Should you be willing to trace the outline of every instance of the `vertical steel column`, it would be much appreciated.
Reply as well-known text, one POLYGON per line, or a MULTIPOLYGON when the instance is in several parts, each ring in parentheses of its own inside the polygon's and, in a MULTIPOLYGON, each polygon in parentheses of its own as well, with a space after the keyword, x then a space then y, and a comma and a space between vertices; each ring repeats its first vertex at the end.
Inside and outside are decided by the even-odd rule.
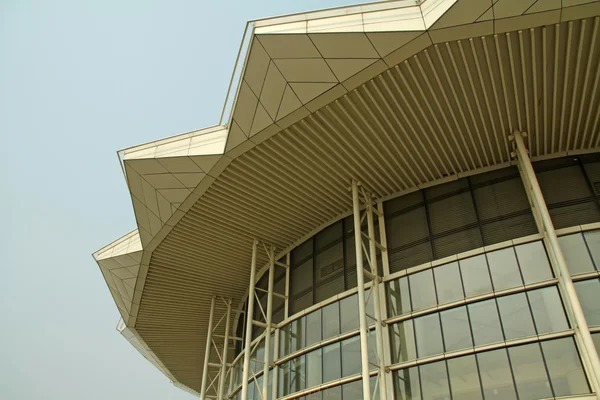
MULTIPOLYGON (((379 230, 380 234, 379 241, 383 248, 382 253, 382 264, 384 277, 389 276, 391 272, 390 268, 389 257, 384 209, 382 201, 378 200, 377 203, 379 230)), ((386 324, 383 328, 383 341, 384 359, 385 365, 392 365, 391 352, 391 343, 390 326, 386 324)), ((380 293, 383 293, 383 299, 381 302, 381 315, 383 320, 387 320, 388 316, 387 303, 385 297, 385 285, 382 281, 380 293)), ((392 373, 386 373, 386 381, 387 397, 391 399, 395 396, 393 391, 394 385, 392 373)))
MULTIPOLYGON (((275 363, 273 368, 272 383, 272 399, 276 399, 278 395, 278 379, 279 367, 275 363)), ((277 327, 274 334, 274 344, 273 361, 275 362, 279 357, 279 337, 280 331, 277 327)))
POLYGON ((386 379, 386 372, 383 345, 382 319, 381 314, 380 285, 381 284, 378 269, 374 221, 372 209, 373 205, 371 194, 367 193, 365 199, 368 229, 369 243, 369 249, 371 265, 371 271, 376 277, 372 282, 372 294, 374 297, 374 307, 376 327, 375 333, 376 339, 376 347, 378 359, 379 379, 380 394, 379 395, 380 399, 387 400, 386 379))
POLYGON ((212 343, 213 320, 214 316, 215 304, 216 298, 214 295, 211 300, 211 305, 210 310, 208 327, 204 361, 203 368, 202 382, 201 387, 200 398, 203 399, 205 398, 207 385, 208 381, 208 371, 209 361, 212 343))
POLYGON ((226 305, 227 305, 226 319, 225 324, 224 341, 222 353, 221 368, 219 380, 219 384, 217 398, 218 400, 222 400, 224 396, 227 363, 229 343, 230 317, 231 319, 231 299, 227 299, 226 305))
POLYGON ((582 347, 582 357, 588 362, 590 379, 592 384, 592 389, 600 397, 600 360, 597 353, 573 283, 546 204, 521 134, 517 132, 514 136, 518 166, 526 190, 529 194, 534 216, 539 219, 538 226, 543 235, 553 262, 559 283, 564 290, 565 300, 571 310, 575 331, 575 335, 582 347))
POLYGON ((287 319, 289 316, 289 296, 290 280, 291 258, 290 252, 289 251, 286 255, 286 266, 287 264, 285 275, 285 294, 284 315, 284 319, 287 319))
POLYGON ((246 330, 244 356, 242 386, 242 399, 248 399, 248 381, 250 365, 253 321, 253 316, 255 293, 255 283, 257 256, 258 244, 257 240, 253 240, 252 250, 251 269, 248 296, 248 304, 246 312, 246 330))
POLYGON ((273 299, 275 259, 275 252, 273 247, 271 247, 268 254, 269 258, 269 266, 268 285, 266 318, 265 339, 265 347, 263 371, 263 382, 262 395, 264 400, 268 400, 268 395, 269 391, 268 384, 268 377, 270 361, 270 344, 272 325, 272 305, 273 299))
POLYGON ((362 236, 361 223, 359 195, 357 182, 353 179, 352 184, 353 216, 356 259, 357 281, 359 310, 359 323, 361 350, 361 365, 363 389, 363 400, 371 400, 370 387, 369 365, 368 356, 368 327, 366 319, 366 307, 365 300, 363 263, 362 244, 362 236))

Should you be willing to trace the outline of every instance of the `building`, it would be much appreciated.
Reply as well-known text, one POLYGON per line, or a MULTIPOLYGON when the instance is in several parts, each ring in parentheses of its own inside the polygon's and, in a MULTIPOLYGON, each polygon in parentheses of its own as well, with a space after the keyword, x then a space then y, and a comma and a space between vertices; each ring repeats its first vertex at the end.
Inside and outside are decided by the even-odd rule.
POLYGON ((138 228, 94 254, 122 316, 118 329, 178 386, 207 398, 396 399, 517 399, 565 398, 596 399, 600 390, 600 258, 600 0, 405 0, 382 2, 253 21, 248 24, 223 113, 217 126, 126 149, 119 153, 131 195, 138 228))

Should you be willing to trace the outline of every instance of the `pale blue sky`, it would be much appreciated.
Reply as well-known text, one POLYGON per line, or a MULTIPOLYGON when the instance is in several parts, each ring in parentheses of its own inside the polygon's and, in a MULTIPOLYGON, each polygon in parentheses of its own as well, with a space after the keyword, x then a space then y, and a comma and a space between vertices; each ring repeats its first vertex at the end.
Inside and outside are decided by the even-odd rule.
POLYGON ((189 399, 193 397, 175 387, 114 330, 119 315, 91 253, 135 227, 133 210, 116 154, 118 149, 217 123, 245 23, 248 19, 348 4, 351 0, 172 1, 96 0, 51 1, 0 0, 0 163, 1 171, 0 208, 5 222, 0 230, 0 398, 10 400, 33 399, 65 400, 108 399, 189 399))

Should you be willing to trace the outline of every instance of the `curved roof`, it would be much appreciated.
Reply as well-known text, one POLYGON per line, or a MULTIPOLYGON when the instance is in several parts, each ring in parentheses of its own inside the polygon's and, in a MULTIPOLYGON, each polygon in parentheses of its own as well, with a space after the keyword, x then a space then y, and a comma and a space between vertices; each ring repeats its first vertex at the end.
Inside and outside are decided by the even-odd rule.
POLYGON ((599 150, 600 87, 599 0, 427 0, 419 1, 394 1, 253 21, 247 38, 249 43, 228 123, 124 150, 120 153, 139 229, 94 253, 127 327, 135 332, 168 376, 191 389, 199 390, 210 299, 214 293, 241 301, 248 284, 252 238, 274 244, 282 253, 352 207, 347 188, 353 178, 365 183, 381 197, 388 197, 511 164, 511 149, 507 136, 515 130, 528 132, 528 147, 534 160, 599 150))

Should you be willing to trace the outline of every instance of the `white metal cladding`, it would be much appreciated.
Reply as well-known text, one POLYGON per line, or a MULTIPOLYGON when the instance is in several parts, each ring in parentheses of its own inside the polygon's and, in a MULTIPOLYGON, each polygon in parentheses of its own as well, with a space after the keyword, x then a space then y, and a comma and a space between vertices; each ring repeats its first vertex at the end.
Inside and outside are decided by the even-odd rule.
MULTIPOLYGON (((507 134, 515 130, 530 132, 527 144, 533 160, 594 151, 598 147, 600 107, 597 33, 600 10, 599 1, 538 1, 526 9, 523 2, 461 0, 454 2, 428 1, 421 4, 422 11, 453 6, 434 23, 423 20, 425 33, 399 31, 406 11, 388 10, 388 19, 375 22, 397 27, 391 32, 377 32, 364 24, 350 32, 351 22, 337 20, 341 27, 336 33, 313 33, 307 30, 292 34, 255 34, 229 126, 215 129, 210 146, 218 146, 218 132, 228 131, 223 154, 206 154, 190 148, 196 134, 190 134, 190 143, 172 153, 168 139, 140 158, 124 160, 143 250, 126 323, 134 328, 180 383, 199 390, 209 299, 215 293, 241 300, 246 286, 252 239, 259 238, 284 250, 351 207, 346 191, 350 179, 360 179, 380 196, 390 196, 510 163, 507 134), (306 60, 300 70, 289 61, 295 56, 306 60), (335 53, 352 48, 363 53, 335 53)), ((306 16, 301 25, 326 16, 306 16)))

